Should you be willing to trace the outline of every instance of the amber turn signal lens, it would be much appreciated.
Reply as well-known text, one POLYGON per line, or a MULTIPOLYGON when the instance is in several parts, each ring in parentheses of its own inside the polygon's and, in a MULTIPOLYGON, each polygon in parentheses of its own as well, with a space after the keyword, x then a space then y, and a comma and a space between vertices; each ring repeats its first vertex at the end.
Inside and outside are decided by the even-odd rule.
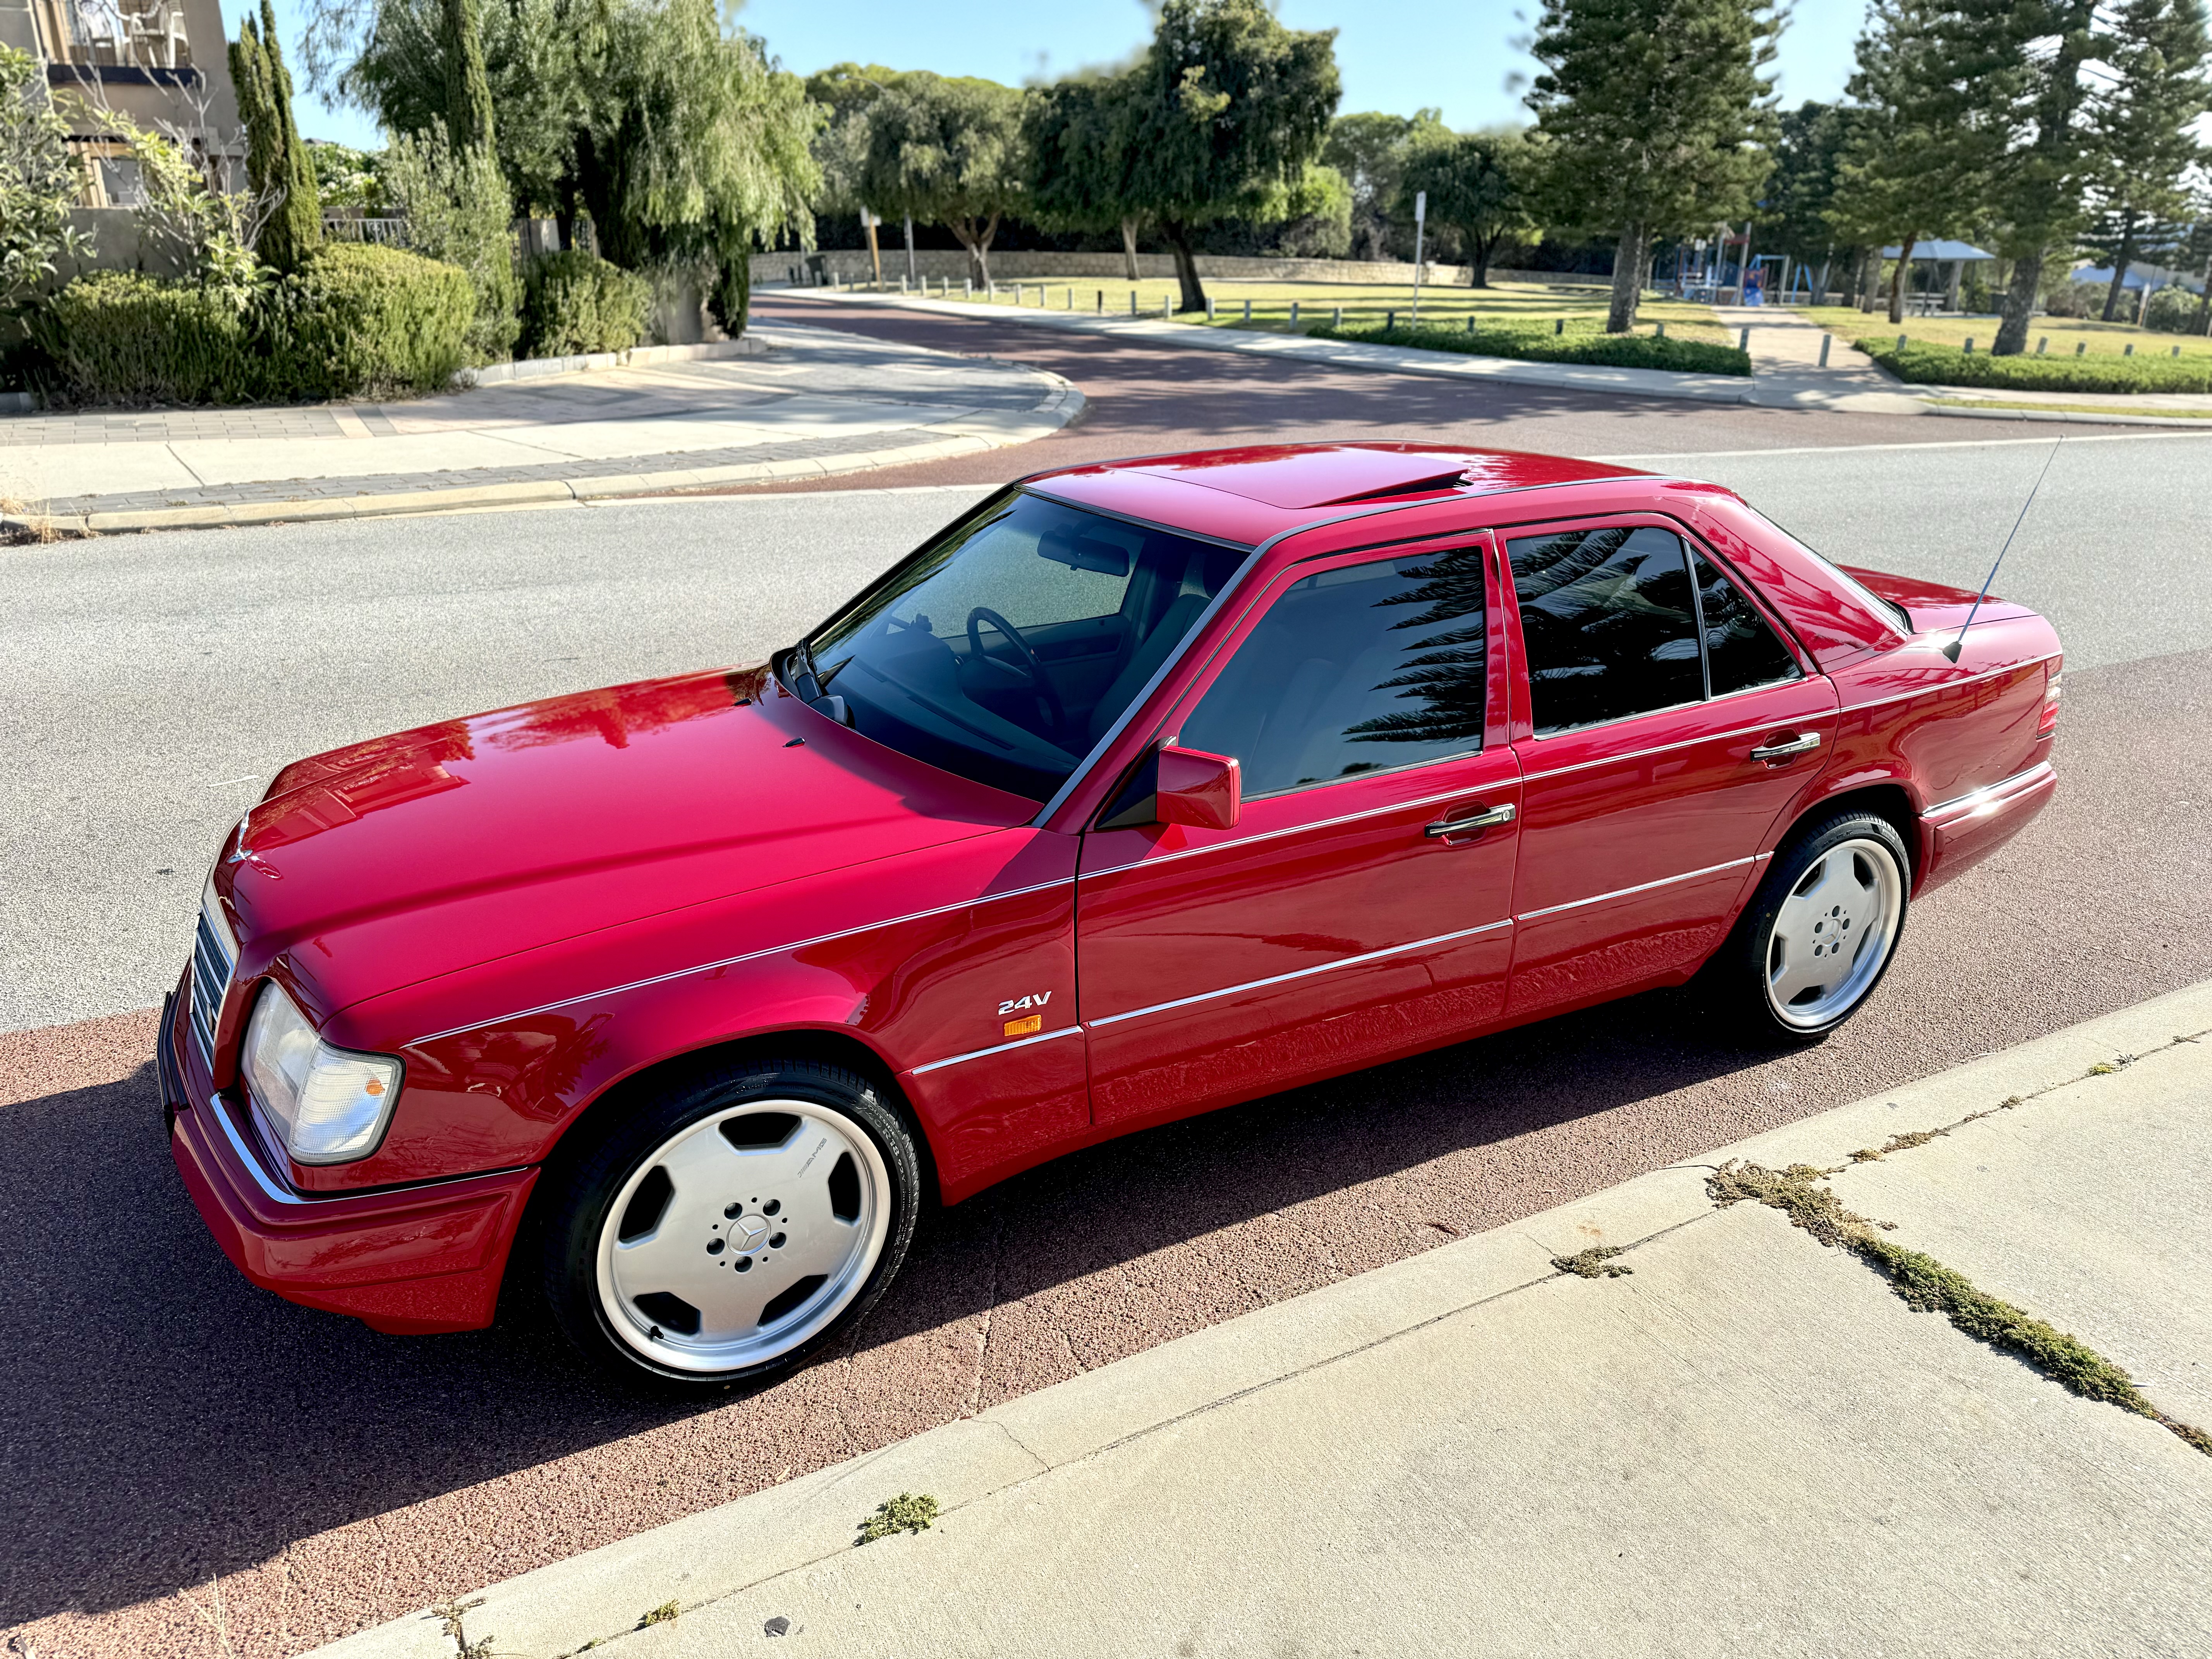
POLYGON ((1033 1014, 1024 1018, 1006 1022, 1003 1028, 1004 1034, 1007 1038, 1032 1035, 1042 1030, 1042 1015, 1033 1014))

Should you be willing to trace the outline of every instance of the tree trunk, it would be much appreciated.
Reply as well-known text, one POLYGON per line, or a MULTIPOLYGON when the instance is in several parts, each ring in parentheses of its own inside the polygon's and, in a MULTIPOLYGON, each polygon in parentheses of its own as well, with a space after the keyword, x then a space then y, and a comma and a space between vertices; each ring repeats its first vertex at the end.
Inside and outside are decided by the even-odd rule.
POLYGON ((1824 307, 1827 301, 1829 278, 1832 262, 1832 251, 1824 257, 1817 276, 1814 281, 1808 303, 1814 307, 1824 307))
POLYGON ((1133 283, 1140 278, 1135 234, 1137 221, 1133 217, 1124 217, 1119 222, 1125 259, 1125 275, 1133 283))
POLYGON ((2018 259, 2005 293, 1999 325, 1990 354, 1998 356, 2019 355, 2025 351, 2031 319, 2046 258, 2043 249, 2018 259))
POLYGON ((1638 307, 1647 245, 1647 228, 1642 222, 1632 222, 1621 230, 1617 246, 1612 289, 1606 331, 1610 334, 1627 333, 1633 329, 1638 307))
POLYGON ((1873 311, 1879 288, 1880 253, 1878 246, 1870 246, 1862 250, 1855 281, 1856 294, 1855 303, 1863 313, 1869 313, 1873 311))
POLYGON ((1887 319, 1892 325, 1899 325, 1904 321, 1905 285, 1917 239, 1915 234, 1908 234, 1900 243, 1900 253, 1892 276, 1889 293, 1887 319))
POLYGON ((1489 269, 1499 234, 1494 234, 1486 238, 1472 228, 1464 228, 1462 233, 1468 256, 1469 286, 1473 289, 1486 289, 1489 287, 1489 269))
POLYGON ((999 216, 994 214, 979 229, 971 220, 947 224, 969 256, 970 280, 977 289, 987 289, 990 282, 988 263, 988 254, 999 222, 999 216))
POLYGON ((2208 256, 2196 324, 2196 332, 2201 336, 2212 335, 2212 256, 2208 256))
POLYGON ((2136 216, 2130 210, 2123 216, 2121 240, 2115 256, 2115 267, 2102 307, 2101 320, 2108 323, 2113 321, 2122 295, 2126 272, 2133 256, 2136 239, 2136 216))
POLYGON ((1179 309, 1183 312, 1203 312, 1206 303, 1205 293, 1197 271, 1188 227, 1177 222, 1164 222, 1161 228, 1170 246, 1181 291, 1179 309))

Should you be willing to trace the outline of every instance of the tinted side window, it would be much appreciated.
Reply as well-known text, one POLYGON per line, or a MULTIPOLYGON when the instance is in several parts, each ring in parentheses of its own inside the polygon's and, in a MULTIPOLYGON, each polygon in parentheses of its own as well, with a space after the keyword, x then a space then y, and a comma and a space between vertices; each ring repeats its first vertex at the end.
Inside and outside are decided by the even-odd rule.
POLYGON ((1682 543, 1674 534, 1654 528, 1617 526, 1516 539, 1507 544, 1528 655, 1534 730, 1542 735, 1702 700, 1704 690, 1694 604, 1682 543))
POLYGON ((1183 724, 1178 738, 1184 746, 1237 757, 1247 797, 1271 794, 1367 771, 1391 769, 1481 749, 1486 701, 1483 552, 1477 547, 1328 570, 1304 579, 1283 591, 1183 724))
POLYGON ((1762 616, 1727 578, 1699 553, 1691 553, 1697 585, 1707 656, 1710 696, 1719 696, 1735 690, 1797 678, 1802 673, 1792 655, 1762 616))

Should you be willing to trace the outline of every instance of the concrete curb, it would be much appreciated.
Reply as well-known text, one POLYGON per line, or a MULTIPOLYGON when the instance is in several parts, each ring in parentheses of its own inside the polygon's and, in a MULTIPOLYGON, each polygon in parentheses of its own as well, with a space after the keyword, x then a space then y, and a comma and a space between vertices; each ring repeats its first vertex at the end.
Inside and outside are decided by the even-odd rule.
POLYGON ((896 294, 851 293, 801 289, 789 292, 798 297, 834 304, 884 304, 970 319, 981 315, 1069 331, 1121 335, 1195 349, 1312 361, 1335 367, 1456 380, 1495 380, 1627 395, 1832 412, 2061 421, 2087 424, 2124 424, 2204 430, 2212 422, 2185 417, 2120 413, 2100 416, 2028 410, 1965 410, 1939 406, 1906 384, 1831 394, 1799 387, 1762 393, 1759 379, 1533 362, 1286 336, 1258 334, 1147 319, 998 308, 896 294), (1869 399, 1883 399, 1882 407, 1869 408, 1869 399))
POLYGON ((425 490, 363 491, 354 495, 38 517, 29 514, 0 516, 0 531, 77 536, 353 519, 589 501, 839 476, 1012 447, 1049 435, 1079 420, 1088 405, 1083 393, 1062 376, 1032 369, 1055 385, 1051 395, 1030 410, 1012 414, 985 410, 917 429, 943 434, 931 440, 836 455, 523 482, 467 484, 425 490))
MULTIPOLYGON (((1717 1164, 1740 1158, 1778 1167, 1802 1160, 1830 1167, 1897 1133, 1947 1127, 1969 1114, 2082 1082, 2099 1063, 2113 1064, 2212 1031, 2212 981, 2100 1018, 1644 1176, 1587 1198, 1251 1313, 842 1463, 486 1589, 470 1623, 517 1659, 549 1659, 627 1635, 645 1611, 673 1601, 685 1612, 850 1552, 860 1518, 898 1491, 929 1492, 951 1511, 1220 1406, 1558 1277, 1551 1261, 1601 1243, 1626 1247, 1717 1215, 1704 1180, 1717 1164)), ((314 1650, 313 1659, 450 1659, 453 1649, 428 1613, 417 1613, 314 1650)))
POLYGON ((636 347, 623 351, 518 361, 462 370, 454 376, 455 387, 484 386, 667 362, 726 359, 768 355, 769 346, 748 335, 735 340, 683 345, 636 347))

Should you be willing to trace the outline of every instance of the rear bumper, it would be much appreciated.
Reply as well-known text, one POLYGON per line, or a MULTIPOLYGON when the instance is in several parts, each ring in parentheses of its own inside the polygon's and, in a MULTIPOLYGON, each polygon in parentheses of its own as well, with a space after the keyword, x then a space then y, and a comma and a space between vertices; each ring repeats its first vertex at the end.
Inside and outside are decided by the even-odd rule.
POLYGON ((1966 871, 2001 848, 2047 804, 2055 792, 2056 780, 2051 764, 2045 761, 2008 779, 1929 810, 1920 817, 1922 878, 1918 890, 1922 894, 1966 871))
POLYGON ((174 994, 166 1004, 155 1058, 173 1155, 196 1206, 223 1252, 251 1282, 298 1304, 358 1317, 380 1332, 410 1334, 481 1328, 491 1323, 510 1245, 538 1171, 533 1168, 355 1195, 302 1197, 264 1164, 237 1113, 242 1109, 213 1091, 194 1048, 185 1041, 174 994))

